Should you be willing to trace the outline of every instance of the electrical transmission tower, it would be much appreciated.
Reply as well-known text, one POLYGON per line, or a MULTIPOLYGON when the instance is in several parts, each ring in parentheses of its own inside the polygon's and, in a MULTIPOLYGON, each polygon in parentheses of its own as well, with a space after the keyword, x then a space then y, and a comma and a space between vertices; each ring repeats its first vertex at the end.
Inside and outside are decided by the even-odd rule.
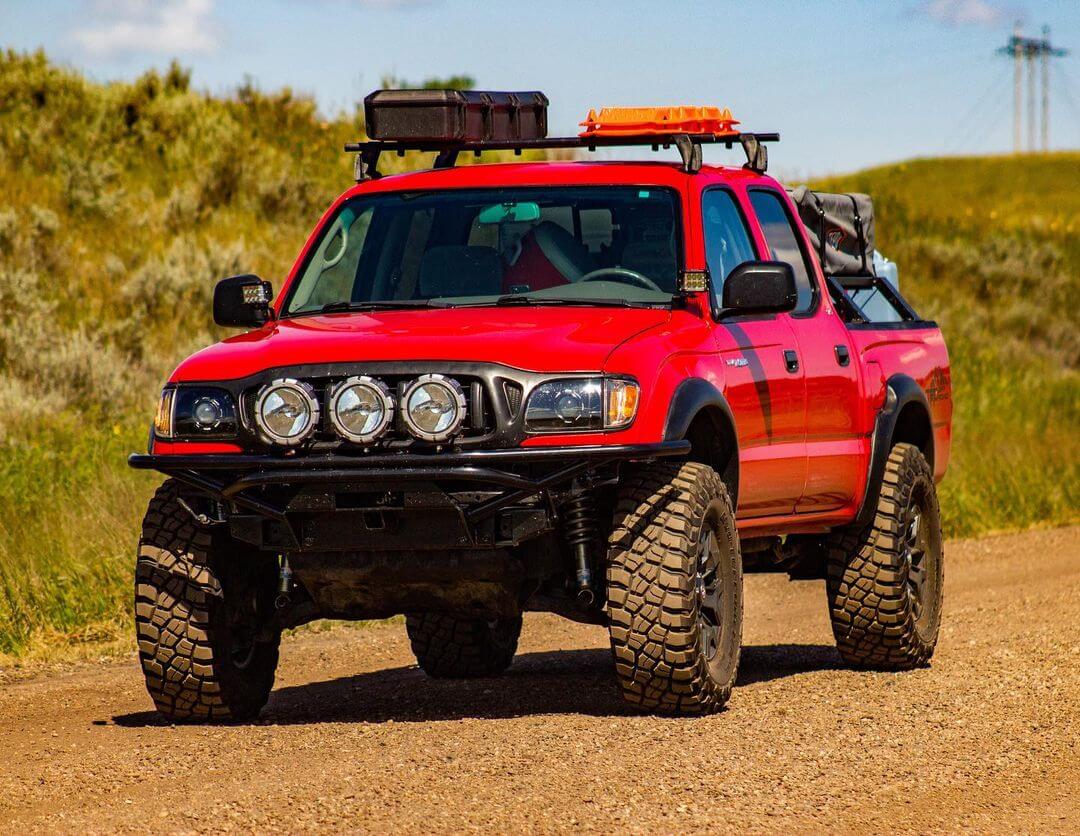
POLYGON ((1041 38, 1030 38, 1023 36, 1019 21, 1015 26, 1014 33, 1005 46, 999 49, 998 53, 1014 59, 1014 151, 1019 154, 1022 150, 1023 77, 1025 62, 1027 73, 1027 148, 1029 152, 1036 150, 1036 105, 1035 101, 1036 71, 1035 67, 1037 58, 1041 66, 1041 123, 1040 127, 1041 151, 1046 152, 1049 147, 1049 58, 1066 56, 1067 50, 1055 47, 1050 43, 1049 27, 1043 26, 1041 38))

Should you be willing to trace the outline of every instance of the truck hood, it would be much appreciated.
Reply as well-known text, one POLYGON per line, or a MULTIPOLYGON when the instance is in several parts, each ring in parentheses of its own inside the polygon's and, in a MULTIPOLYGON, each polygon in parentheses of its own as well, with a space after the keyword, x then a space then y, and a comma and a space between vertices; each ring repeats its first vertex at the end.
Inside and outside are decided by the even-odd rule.
POLYGON ((175 370, 169 382, 225 380, 246 377, 268 369, 294 365, 389 361, 438 361, 493 362, 540 373, 555 372, 601 371, 610 352, 637 334, 669 320, 670 310, 648 309, 573 307, 509 307, 402 310, 310 316, 275 321, 257 330, 222 341, 192 355, 175 370))

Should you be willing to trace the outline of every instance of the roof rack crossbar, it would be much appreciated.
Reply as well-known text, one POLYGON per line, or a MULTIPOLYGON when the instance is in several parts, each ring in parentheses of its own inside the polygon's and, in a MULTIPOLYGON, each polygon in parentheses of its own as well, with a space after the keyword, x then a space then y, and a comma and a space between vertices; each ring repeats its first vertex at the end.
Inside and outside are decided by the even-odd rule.
POLYGON ((653 148, 677 146, 686 173, 696 173, 702 166, 702 146, 706 144, 718 144, 730 149, 737 143, 743 148, 747 158, 745 168, 761 173, 767 169, 767 155, 764 143, 779 141, 779 133, 694 134, 654 134, 635 136, 602 136, 598 135, 503 141, 444 141, 374 140, 345 144, 345 151, 356 153, 355 178, 359 182, 380 177, 377 167, 381 153, 385 151, 402 155, 408 151, 436 153, 435 168, 447 168, 455 166, 459 153, 472 152, 477 156, 484 151, 513 150, 517 155, 526 150, 582 149, 594 152, 599 148, 648 146, 653 148))

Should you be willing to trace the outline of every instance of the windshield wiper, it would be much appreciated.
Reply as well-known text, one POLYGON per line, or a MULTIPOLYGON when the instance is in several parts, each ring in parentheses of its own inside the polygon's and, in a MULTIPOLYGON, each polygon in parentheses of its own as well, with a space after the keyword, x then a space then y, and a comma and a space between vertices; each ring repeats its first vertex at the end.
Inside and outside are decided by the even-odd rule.
POLYGON ((445 305, 429 300, 379 300, 358 302, 344 301, 337 301, 329 303, 316 310, 304 311, 298 313, 316 313, 323 314, 343 312, 359 312, 373 310, 434 307, 445 307, 445 305))
POLYGON ((490 301, 460 304, 453 307, 518 306, 588 306, 611 307, 652 307, 654 304, 611 298, 583 298, 577 299, 557 297, 537 297, 521 294, 510 294, 500 296, 490 301))

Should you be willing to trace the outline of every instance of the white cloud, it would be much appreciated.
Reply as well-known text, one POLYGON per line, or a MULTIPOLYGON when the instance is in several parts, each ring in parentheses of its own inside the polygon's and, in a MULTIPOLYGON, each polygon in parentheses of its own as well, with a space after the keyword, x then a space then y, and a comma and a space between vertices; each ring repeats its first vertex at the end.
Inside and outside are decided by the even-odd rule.
POLYGON ((220 45, 218 30, 213 17, 213 0, 95 0, 85 23, 69 32, 70 39, 88 53, 99 56, 108 56, 127 53, 157 53, 173 55, 183 53, 214 52, 220 45))
POLYGON ((992 0, 928 0, 922 4, 922 9, 931 19, 951 25, 958 26, 971 24, 989 26, 999 24, 1007 17, 1007 9, 992 0))

